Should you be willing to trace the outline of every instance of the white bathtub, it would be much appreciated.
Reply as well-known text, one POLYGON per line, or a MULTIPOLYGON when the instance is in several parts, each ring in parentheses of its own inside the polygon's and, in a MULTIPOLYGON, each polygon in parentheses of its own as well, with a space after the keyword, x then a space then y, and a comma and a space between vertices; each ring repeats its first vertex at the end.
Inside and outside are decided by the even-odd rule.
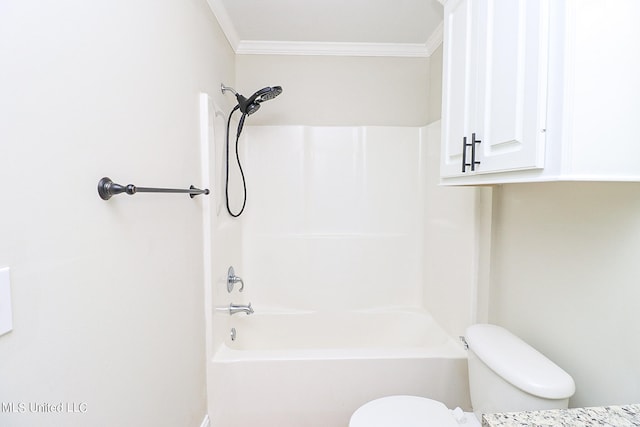
POLYGON ((447 336, 427 312, 408 309, 346 312, 257 312, 250 316, 236 314, 230 319, 229 326, 236 328, 237 338, 222 345, 215 353, 210 371, 215 385, 210 397, 212 427, 258 426, 263 427, 346 427, 353 411, 369 400, 392 394, 408 394, 434 398, 453 408, 457 406, 469 409, 466 353, 457 339, 447 336))

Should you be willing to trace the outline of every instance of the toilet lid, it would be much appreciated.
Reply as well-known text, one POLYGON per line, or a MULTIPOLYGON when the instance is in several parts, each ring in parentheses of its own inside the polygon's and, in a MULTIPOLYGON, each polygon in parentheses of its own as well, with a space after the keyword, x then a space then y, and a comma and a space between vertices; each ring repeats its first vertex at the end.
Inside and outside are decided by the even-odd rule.
POLYGON ((441 402, 421 397, 411 396, 389 396, 368 402, 355 411, 350 420, 349 427, 460 427, 447 407, 441 402))

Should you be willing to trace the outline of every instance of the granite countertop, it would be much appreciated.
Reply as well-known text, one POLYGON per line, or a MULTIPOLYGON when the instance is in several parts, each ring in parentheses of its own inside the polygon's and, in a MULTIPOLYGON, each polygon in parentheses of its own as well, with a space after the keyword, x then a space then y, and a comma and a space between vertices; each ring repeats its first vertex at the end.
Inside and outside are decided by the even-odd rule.
POLYGON ((552 410, 517 412, 506 413, 484 414, 482 420, 482 427, 522 427, 526 426, 547 427, 555 426, 578 427, 600 426, 613 427, 640 426, 640 404, 633 405, 579 408, 574 408, 562 410, 552 410))

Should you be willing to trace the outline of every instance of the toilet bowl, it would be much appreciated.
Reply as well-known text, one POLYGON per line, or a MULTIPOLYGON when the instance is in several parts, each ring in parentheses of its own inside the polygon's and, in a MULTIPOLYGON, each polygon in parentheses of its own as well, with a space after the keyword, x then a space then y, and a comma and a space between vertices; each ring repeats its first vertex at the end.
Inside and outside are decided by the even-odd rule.
POLYGON ((569 399, 575 393, 575 385, 571 376, 535 349, 502 327, 488 324, 479 324, 468 327, 465 334, 469 352, 468 363, 470 395, 474 413, 466 413, 458 408, 450 410, 443 403, 423 397, 411 396, 392 396, 380 398, 366 403, 355 411, 350 420, 349 427, 457 427, 461 425, 468 427, 479 427, 482 414, 487 413, 567 408, 569 399))
POLYGON ((392 426, 411 427, 458 427, 462 426, 469 427, 481 427, 480 422, 472 412, 464 412, 459 408, 450 411, 442 402, 422 397, 399 395, 380 398, 367 403, 356 410, 350 420, 349 427, 388 427, 392 426))

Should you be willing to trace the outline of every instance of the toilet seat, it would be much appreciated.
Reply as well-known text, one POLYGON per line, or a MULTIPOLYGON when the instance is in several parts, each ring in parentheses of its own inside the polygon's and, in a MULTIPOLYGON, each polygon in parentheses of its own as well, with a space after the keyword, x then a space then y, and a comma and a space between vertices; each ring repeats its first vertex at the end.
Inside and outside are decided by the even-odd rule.
POLYGON ((380 398, 366 403, 354 412, 349 423, 349 427, 460 427, 448 408, 441 402, 421 397, 400 395, 380 398))

